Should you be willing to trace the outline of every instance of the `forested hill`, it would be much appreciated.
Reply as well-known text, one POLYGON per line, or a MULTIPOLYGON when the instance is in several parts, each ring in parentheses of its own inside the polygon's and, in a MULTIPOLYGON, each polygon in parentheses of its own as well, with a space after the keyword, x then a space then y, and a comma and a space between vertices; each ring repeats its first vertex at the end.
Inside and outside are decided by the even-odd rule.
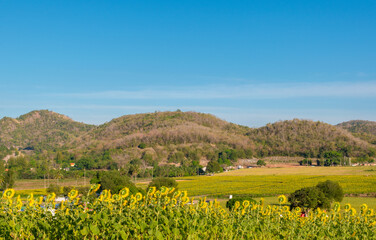
POLYGON ((265 155, 282 155, 293 156, 295 155, 309 157, 320 157, 324 151, 339 151, 348 156, 357 156, 365 154, 374 147, 367 142, 356 137, 344 129, 325 123, 306 120, 293 119, 295 120, 280 121, 273 124, 269 124, 263 127, 252 130, 250 136, 253 141, 264 146, 263 150, 265 155))
POLYGON ((185 164, 194 161, 207 161, 218 159, 219 155, 224 154, 229 158, 245 158, 271 156, 292 156, 319 157, 326 151, 338 151, 348 156, 375 155, 375 146, 353 135, 343 128, 324 123, 297 119, 273 123, 260 128, 251 128, 227 122, 209 114, 177 111, 171 112, 160 112, 122 116, 102 125, 96 126, 76 122, 63 115, 45 110, 41 111, 34 111, 14 119, 6 117, 0 120, 0 151, 5 151, 4 146, 8 148, 29 149, 39 153, 45 151, 44 158, 55 158, 57 154, 62 158, 73 159, 88 158, 100 161, 110 159, 120 164, 135 159, 146 159, 150 162, 168 162, 180 164, 185 164))
POLYGON ((22 149, 28 149, 41 151, 42 150, 53 150, 57 148, 63 148, 68 143, 84 133, 94 128, 94 126, 74 121, 67 116, 46 110, 42 110, 38 111, 33 111, 14 119, 13 118, 5 117, 0 120, 0 145, 3 145, 7 147, 14 147, 22 149))
POLYGON ((375 121, 355 120, 351 120, 353 121, 349 121, 341 123, 336 126, 338 126, 351 132, 353 135, 362 139, 376 145, 376 123, 375 121))

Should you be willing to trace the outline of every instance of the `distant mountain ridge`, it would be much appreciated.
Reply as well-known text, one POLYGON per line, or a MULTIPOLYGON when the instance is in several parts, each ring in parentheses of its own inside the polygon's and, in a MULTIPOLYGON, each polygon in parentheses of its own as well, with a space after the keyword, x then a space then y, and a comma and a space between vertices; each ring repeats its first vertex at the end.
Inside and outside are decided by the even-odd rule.
POLYGON ((127 115, 114 119, 104 124, 97 126, 77 122, 64 115, 45 110, 31 112, 14 119, 5 117, 0 120, 0 146, 10 147, 25 148, 40 152, 45 150, 52 153, 61 152, 73 154, 77 157, 88 156, 101 156, 104 152, 108 152, 114 160, 119 161, 143 158, 147 153, 154 160, 170 162, 183 161, 179 154, 184 154, 184 159, 210 160, 225 149, 238 149, 239 157, 290 156, 318 157, 325 151, 336 150, 350 156, 358 156, 374 152, 376 147, 373 142, 366 139, 359 132, 369 129, 369 137, 373 134, 373 122, 357 124, 353 123, 344 123, 334 126, 326 123, 295 119, 286 121, 281 121, 258 128, 251 128, 224 121, 210 114, 177 111, 171 112, 161 112, 127 115), (142 142, 146 147, 138 147, 142 142), (193 148, 195 153, 190 153, 193 148))

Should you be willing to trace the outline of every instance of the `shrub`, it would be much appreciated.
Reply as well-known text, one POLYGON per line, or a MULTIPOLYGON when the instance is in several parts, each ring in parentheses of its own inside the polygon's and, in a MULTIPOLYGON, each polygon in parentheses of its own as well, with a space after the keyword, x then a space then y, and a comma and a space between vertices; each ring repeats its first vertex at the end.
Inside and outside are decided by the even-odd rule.
POLYGON ((138 146, 138 148, 143 149, 147 148, 146 147, 146 144, 144 143, 140 143, 138 146))
POLYGON ((151 187, 156 187, 157 191, 158 190, 163 186, 168 187, 172 187, 177 188, 178 183, 177 183, 175 179, 166 177, 158 177, 160 178, 156 178, 151 181, 148 186, 148 190, 151 187))
POLYGON ((260 166, 266 166, 266 162, 265 161, 260 159, 260 160, 257 161, 257 165, 260 166))
POLYGON ((343 190, 342 188, 337 182, 333 182, 333 181, 328 180, 324 182, 319 182, 316 187, 319 188, 331 202, 334 201, 341 202, 344 196, 343 190))
POLYGON ((130 189, 130 193, 133 194, 142 191, 136 187, 131 181, 128 176, 122 175, 117 171, 109 171, 107 172, 98 172, 96 177, 91 180, 91 183, 97 183, 101 184, 101 188, 100 188, 99 192, 105 189, 111 190, 111 193, 116 194, 122 189, 122 188, 127 187, 130 189))
POLYGON ((315 209, 318 207, 323 208, 328 208, 330 207, 330 203, 329 199, 327 199, 325 195, 319 188, 315 187, 307 187, 298 190, 291 194, 288 199, 291 204, 290 208, 295 208, 297 207, 315 209))
POLYGON ((50 193, 55 193, 57 195, 61 193, 60 187, 58 185, 54 184, 50 184, 48 188, 47 187, 47 192, 50 193))

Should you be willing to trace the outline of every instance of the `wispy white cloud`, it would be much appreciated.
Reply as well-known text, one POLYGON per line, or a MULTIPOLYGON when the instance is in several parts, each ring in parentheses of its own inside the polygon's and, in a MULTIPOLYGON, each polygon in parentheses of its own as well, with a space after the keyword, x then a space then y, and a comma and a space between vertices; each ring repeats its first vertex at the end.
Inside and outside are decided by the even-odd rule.
POLYGON ((342 82, 320 83, 285 83, 263 84, 233 85, 216 85, 200 86, 178 87, 173 88, 169 87, 163 88, 159 87, 140 90, 121 90, 90 92, 68 93, 53 94, 56 96, 87 99, 270 99, 291 98, 314 97, 376 97, 376 81, 370 81, 368 82, 342 82))

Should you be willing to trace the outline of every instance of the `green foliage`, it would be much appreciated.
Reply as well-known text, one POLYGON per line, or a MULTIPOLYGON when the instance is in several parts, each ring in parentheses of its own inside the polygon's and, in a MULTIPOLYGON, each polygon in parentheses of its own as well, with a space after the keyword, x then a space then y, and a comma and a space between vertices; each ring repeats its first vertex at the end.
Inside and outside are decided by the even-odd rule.
POLYGON ((4 171, 6 172, 2 174, 4 175, 0 177, 3 179, 0 179, 1 181, 0 187, 0 191, 2 191, 8 188, 12 188, 14 186, 15 182, 15 176, 14 172, 10 169, 8 171, 4 171))
POLYGON ((315 187, 307 187, 296 191, 290 195, 288 199, 291 204, 291 208, 294 208, 299 207, 304 208, 315 209, 319 207, 322 208, 329 208, 330 206, 330 201, 327 199, 325 195, 319 188, 315 187))
POLYGON ((324 166, 335 166, 340 164, 343 157, 341 153, 334 151, 328 151, 324 153, 325 162, 324 160, 324 166))
POLYGON ((226 209, 227 207, 230 211, 232 210, 234 206, 236 201, 240 202, 238 203, 244 203, 242 202, 246 200, 250 202, 250 204, 254 203, 255 204, 257 203, 254 199, 249 196, 237 196, 235 197, 234 197, 226 202, 226 209))
POLYGON ((301 160, 303 161, 299 161, 299 164, 302 165, 306 166, 307 165, 311 166, 312 164, 312 160, 306 159, 301 160))
POLYGON ((146 144, 144 143, 140 143, 138 146, 138 148, 143 149, 147 148, 146 147, 146 144))
POLYGON ((149 189, 151 187, 156 187, 157 191, 158 190, 163 186, 165 186, 170 188, 174 187, 173 188, 177 189, 178 184, 175 179, 166 177, 159 177, 154 179, 149 183, 148 188, 149 189))
POLYGON ((266 162, 263 160, 261 159, 257 161, 257 166, 266 166, 266 162))
POLYGON ((109 171, 105 172, 98 172, 96 177, 91 180, 91 183, 97 183, 101 184, 101 190, 106 189, 111 190, 111 193, 115 194, 119 192, 122 188, 127 187, 129 188, 131 193, 133 194, 139 192, 140 190, 130 181, 129 177, 122 175, 117 171, 109 171))
POLYGON ((341 202, 344 196, 343 190, 338 183, 328 180, 324 182, 320 182, 314 187, 307 187, 296 191, 289 196, 289 201, 291 204, 291 208, 300 207, 314 209, 318 207, 323 208, 329 208, 331 203, 334 201, 341 202))
POLYGON ((57 195, 61 193, 61 189, 60 186, 59 186, 55 184, 50 184, 47 189, 46 191, 49 193, 55 193, 57 195))
POLYGON ((220 165, 217 161, 210 161, 207 165, 206 171, 210 173, 221 172, 223 171, 222 167, 220 165))
POLYGON ((333 201, 341 202, 344 196, 344 193, 342 188, 339 184, 338 182, 330 181, 332 180, 328 180, 324 182, 319 182, 316 187, 322 191, 325 195, 327 199, 332 202, 333 201))

